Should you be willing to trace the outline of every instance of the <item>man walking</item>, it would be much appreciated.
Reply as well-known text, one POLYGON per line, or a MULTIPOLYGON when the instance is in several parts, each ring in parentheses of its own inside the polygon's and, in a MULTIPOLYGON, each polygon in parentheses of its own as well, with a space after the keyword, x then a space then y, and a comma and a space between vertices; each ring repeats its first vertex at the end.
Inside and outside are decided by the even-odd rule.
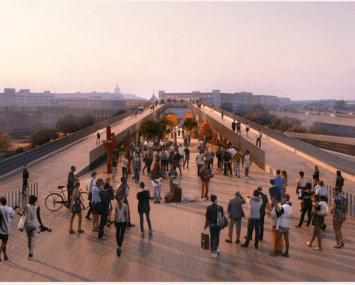
POLYGON ((232 127, 233 133, 235 130, 235 128, 236 124, 235 119, 232 123, 232 127))
POLYGON ((238 149, 235 154, 234 154, 232 159, 235 164, 235 167, 236 175, 239 179, 240 177, 240 168, 241 160, 243 157, 243 156, 238 149))
POLYGON ((153 147, 150 147, 149 150, 148 156, 149 154, 147 169, 148 167, 147 172, 149 175, 151 171, 151 167, 153 160, 153 147))
POLYGON ((23 180, 22 193, 23 195, 26 191, 28 187, 28 183, 29 173, 27 169, 28 169, 28 164, 24 164, 23 169, 23 180))
POLYGON ((260 209, 263 203, 262 198, 262 196, 257 197, 247 194, 246 197, 249 204, 249 209, 250 211, 248 223, 248 231, 245 243, 241 245, 243 247, 248 249, 249 241, 252 240, 252 234, 255 227, 255 241, 254 245, 255 249, 258 249, 259 236, 260 216, 260 209))
POLYGON ((188 147, 189 146, 187 146, 184 151, 185 153, 185 158, 183 166, 183 168, 185 168, 185 164, 187 164, 187 169, 189 169, 189 163, 190 155, 190 151, 188 147))
POLYGON ((232 157, 229 151, 225 151, 224 156, 223 154, 223 159, 225 163, 224 175, 226 176, 227 174, 228 168, 230 172, 230 175, 232 175, 231 163, 231 159, 232 157))
POLYGON ((201 199, 204 198, 208 199, 208 189, 210 178, 214 176, 212 175, 211 175, 207 165, 206 162, 203 165, 203 166, 199 173, 200 179, 201 177, 202 184, 201 199))
POLYGON ((123 196, 125 197, 123 202, 128 205, 128 223, 127 227, 133 227, 136 225, 131 224, 130 215, 129 204, 127 198, 129 195, 129 187, 127 183, 126 184, 126 180, 123 176, 121 179, 121 184, 117 190, 116 193, 115 198, 118 202, 118 198, 121 196, 123 196))
POLYGON ((222 120, 223 122, 224 113, 222 110, 221 115, 222 120))
MULTIPOLYGON (((75 170, 76 172, 76 168, 75 166, 71 166, 71 172, 69 172, 68 177, 67 185, 68 195, 68 202, 72 201, 71 200, 71 198, 74 188, 74 179, 75 181, 74 174, 75 170)), ((68 203, 67 207, 69 210, 70 206, 69 203, 68 203)))
POLYGON ((255 197, 262 196, 262 205, 260 208, 260 218, 259 237, 259 241, 261 241, 263 240, 264 226, 264 218, 266 213, 265 209, 267 204, 268 204, 268 199, 266 194, 262 193, 262 186, 258 184, 257 188, 258 189, 254 191, 253 196, 255 197))
POLYGON ((86 216, 86 219, 91 220, 90 215, 92 212, 93 214, 92 203, 92 198, 93 194, 92 190, 93 188, 96 184, 96 177, 97 173, 95 172, 93 172, 90 179, 89 178, 86 184, 86 189, 88 193, 89 206, 89 210, 86 216))
POLYGON ((259 142, 259 149, 261 146, 261 142, 262 134, 259 128, 258 131, 256 142, 256 145, 257 147, 259 142))
POLYGON ((117 154, 115 151, 112 156, 112 181, 115 182, 116 182, 115 179, 115 175, 117 171, 117 167, 118 159, 117 154))
POLYGON ((279 170, 276 171, 277 176, 274 178, 273 179, 276 187, 279 187, 280 191, 280 200, 281 202, 283 195, 284 197, 285 192, 284 191, 284 187, 288 186, 287 185, 287 183, 285 179, 280 176, 281 171, 279 170))
POLYGON ((204 155, 203 157, 203 152, 199 147, 199 149, 196 155, 196 159, 197 171, 197 175, 199 176, 200 171, 203 166, 204 160, 203 161, 204 155))
POLYGON ((341 229, 343 224, 346 220, 346 217, 348 205, 348 199, 342 195, 341 194, 342 190, 338 185, 335 189, 335 195, 333 199, 333 204, 330 210, 330 213, 333 214, 333 225, 335 233, 337 245, 333 247, 338 249, 344 246, 345 244, 342 234, 341 229))
POLYGON ((237 134, 241 135, 241 131, 240 127, 241 125, 239 119, 236 124, 237 130, 237 134))
POLYGON ((239 191, 235 191, 235 198, 231 199, 229 202, 227 212, 228 210, 229 218, 229 225, 227 233, 229 239, 224 240, 229 243, 232 243, 232 235, 234 224, 236 224, 236 236, 235 243, 239 243, 240 242, 241 220, 244 215, 243 208, 242 210, 242 205, 246 203, 244 199, 241 195, 239 191))

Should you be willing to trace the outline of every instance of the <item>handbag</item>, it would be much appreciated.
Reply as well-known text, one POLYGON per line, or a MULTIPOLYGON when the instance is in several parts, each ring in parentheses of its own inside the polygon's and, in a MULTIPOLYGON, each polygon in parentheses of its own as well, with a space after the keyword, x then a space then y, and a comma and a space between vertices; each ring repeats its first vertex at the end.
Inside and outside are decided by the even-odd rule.
POLYGON ((24 231, 26 219, 27 215, 26 216, 27 211, 27 207, 25 207, 23 214, 21 217, 18 225, 17 228, 20 232, 23 232, 24 231))
POLYGON ((106 212, 106 208, 103 204, 102 202, 97 202, 99 203, 96 203, 94 208, 94 212, 100 215, 104 215, 106 212))
POLYGON ((228 220, 224 215, 223 218, 220 210, 220 206, 217 210, 217 226, 219 226, 221 230, 222 229, 223 229, 228 226, 228 220))

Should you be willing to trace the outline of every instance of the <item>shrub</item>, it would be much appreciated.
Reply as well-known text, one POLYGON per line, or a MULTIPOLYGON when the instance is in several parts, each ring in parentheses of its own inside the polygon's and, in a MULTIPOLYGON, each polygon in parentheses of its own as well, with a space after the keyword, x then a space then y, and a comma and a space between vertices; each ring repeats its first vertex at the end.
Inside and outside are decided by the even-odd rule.
POLYGON ((126 110, 120 109, 122 110, 118 110, 117 112, 112 115, 112 117, 113 117, 123 114, 127 112, 126 110))
POLYGON ((88 114, 86 115, 84 115, 77 118, 76 120, 80 129, 82 129, 86 128, 95 124, 95 118, 92 116, 88 114))
POLYGON ((57 122, 55 126, 56 131, 59 132, 63 133, 66 135, 68 133, 72 133, 78 131, 80 128, 78 122, 77 122, 75 117, 71 115, 68 115, 61 117, 57 122))
POLYGON ((11 149, 11 144, 13 140, 11 136, 7 133, 3 133, 2 135, 1 133, 0 140, 0 149, 5 150, 7 151, 10 147, 11 149))
POLYGON ((58 134, 57 133, 54 129, 46 128, 40 128, 31 134, 30 137, 31 144, 33 147, 37 145, 42 145, 51 141, 58 138, 58 134))

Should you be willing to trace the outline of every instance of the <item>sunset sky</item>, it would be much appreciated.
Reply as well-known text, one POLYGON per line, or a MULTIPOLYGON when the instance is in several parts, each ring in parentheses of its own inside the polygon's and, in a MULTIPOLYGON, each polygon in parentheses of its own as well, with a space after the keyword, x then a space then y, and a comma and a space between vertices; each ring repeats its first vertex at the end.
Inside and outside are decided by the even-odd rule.
POLYGON ((355 100, 355 3, 314 3, 300 2, 296 3, 230 2, 86 2, 0 2, 0 58, 0 93, 4 88, 29 89, 34 92, 48 90, 52 92, 113 92, 117 82, 123 93, 129 93, 148 98, 159 90, 171 92, 211 91, 218 88, 223 92, 236 92, 245 91, 261 94, 289 97, 293 100, 302 99, 323 99, 327 98, 355 100))

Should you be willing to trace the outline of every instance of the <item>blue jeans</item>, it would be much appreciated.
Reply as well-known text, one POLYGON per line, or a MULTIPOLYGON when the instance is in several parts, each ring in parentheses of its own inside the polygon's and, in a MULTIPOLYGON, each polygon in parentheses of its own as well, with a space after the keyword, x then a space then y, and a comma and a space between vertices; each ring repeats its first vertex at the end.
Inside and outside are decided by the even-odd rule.
POLYGON ((240 176, 240 163, 235 163, 235 170, 237 175, 240 176))
POLYGON ((220 227, 215 224, 210 224, 209 229, 210 227, 211 244, 211 250, 215 252, 219 245, 219 243, 220 227))
POLYGON ((151 212, 147 211, 149 212, 143 213, 139 213, 140 219, 140 224, 141 232, 144 233, 145 231, 144 232, 143 219, 145 213, 146 216, 146 218, 150 232, 152 230, 151 225, 149 214, 151 212))
POLYGON ((154 201, 158 202, 159 200, 160 202, 161 192, 161 184, 157 185, 159 186, 154 187, 154 201))
POLYGON ((117 171, 117 167, 112 167, 112 172, 113 170, 112 176, 112 180, 115 180, 115 176, 117 171))

